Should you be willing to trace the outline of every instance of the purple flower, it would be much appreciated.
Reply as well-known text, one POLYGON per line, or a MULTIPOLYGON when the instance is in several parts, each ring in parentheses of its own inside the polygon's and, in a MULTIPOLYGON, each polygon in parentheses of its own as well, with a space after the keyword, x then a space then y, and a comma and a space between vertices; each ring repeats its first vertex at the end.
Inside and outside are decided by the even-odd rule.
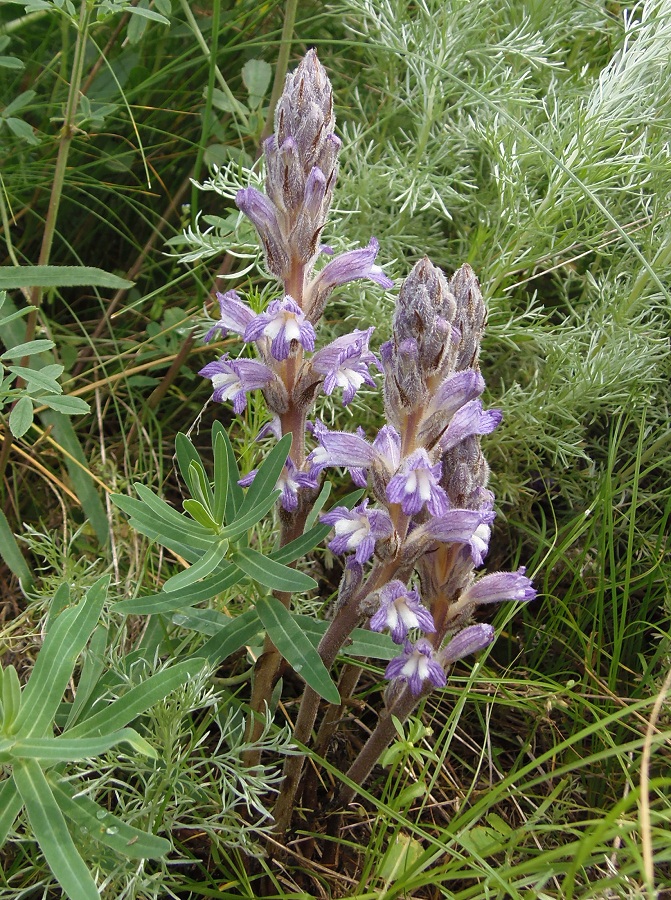
POLYGON ((531 580, 525 576, 526 568, 522 566, 515 572, 499 572, 487 575, 474 582, 462 595, 461 601, 473 602, 479 605, 499 602, 507 600, 530 601, 534 599, 537 593, 532 584, 531 580))
POLYGON ((363 565, 372 557, 376 540, 390 536, 393 532, 393 526, 386 510, 375 509, 367 510, 368 498, 350 511, 345 507, 336 507, 320 517, 320 522, 335 527, 335 536, 328 545, 334 553, 339 554, 354 551, 356 562, 363 565))
POLYGON ((392 425, 384 425, 379 431, 372 445, 379 457, 385 464, 390 473, 396 472, 400 462, 401 440, 399 433, 392 425))
POLYGON ((485 383, 481 374, 472 369, 467 369, 452 374, 445 379, 434 393, 427 408, 427 416, 436 413, 441 413, 446 416, 452 416, 468 402, 474 400, 484 391, 485 383))
MULTIPOLYGON (((303 488, 315 488, 316 484, 312 477, 306 473, 298 471, 292 459, 288 457, 284 468, 276 484, 276 489, 281 489, 280 502, 285 511, 294 512, 298 506, 298 489, 303 488)), ((249 487, 253 482, 258 470, 254 469, 237 482, 242 487, 249 487)))
POLYGON ((283 279, 289 268, 289 260, 283 236, 280 229, 276 207, 267 197, 255 188, 249 187, 238 191, 235 197, 235 202, 238 207, 250 220, 255 226, 263 245, 269 270, 279 279, 283 279))
POLYGON ((339 337, 314 355, 312 362, 313 369, 324 376, 324 392, 330 396, 336 387, 343 387, 343 405, 348 405, 363 382, 375 388, 375 383, 369 373, 368 367, 373 364, 380 368, 377 359, 367 346, 373 330, 372 326, 364 331, 356 330, 351 334, 339 337))
POLYGON ((391 660, 386 668, 385 677, 389 679, 398 679, 406 682, 413 696, 418 696, 422 691, 424 683, 427 679, 436 687, 443 687, 446 683, 446 676, 442 665, 434 659, 434 651, 432 646, 426 639, 421 639, 413 646, 410 642, 406 642, 403 654, 391 660))
POLYGON ((465 628, 454 636, 446 647, 438 654, 444 666, 450 664, 468 655, 484 648, 493 642, 495 635, 494 628, 487 624, 477 624, 465 628))
POLYGON ((409 590, 400 580, 393 580, 383 587, 379 594, 380 608, 372 617, 369 624, 371 630, 379 632, 386 628, 390 629, 392 640, 397 644, 403 643, 411 629, 418 628, 430 633, 435 632, 435 625, 430 611, 422 605, 419 594, 414 590, 409 590))
POLYGON ((387 289, 393 287, 393 280, 387 277, 380 266, 374 264, 379 248, 379 242, 372 236, 368 246, 343 253, 327 264, 323 270, 316 276, 314 283, 321 289, 331 290, 335 287, 357 279, 367 278, 387 289))
MULTIPOLYGON (((489 526, 484 524, 493 521, 494 513, 489 511, 460 509, 449 509, 443 516, 433 517, 412 531, 407 542, 407 547, 428 544, 434 541, 442 543, 462 543, 470 546, 474 561, 476 561, 476 550, 474 546, 475 533, 481 528, 489 526)), ((476 565, 483 563, 481 558, 476 565)))
POLYGON ((308 322, 299 306, 288 294, 282 299, 271 302, 265 311, 254 318, 246 328, 244 335, 244 341, 259 341, 264 338, 271 340, 271 355, 278 360, 284 360, 289 356, 292 341, 297 341, 306 349, 312 351, 314 348, 315 334, 313 326, 308 322))
POLYGON ((260 361, 245 359, 231 360, 225 355, 218 360, 209 363, 200 370, 199 374, 212 380, 213 388, 213 399, 219 403, 232 398, 235 413, 239 414, 246 408, 247 402, 246 392, 267 386, 274 377, 273 372, 260 361))
POLYGON ((229 331, 243 335, 247 327, 254 319, 256 315, 246 304, 241 301, 236 291, 231 290, 223 294, 217 292, 220 309, 220 318, 207 332, 203 338, 203 342, 209 342, 217 332, 221 331, 221 338, 226 337, 229 331))
POLYGON ((467 437, 474 435, 490 434, 500 424, 502 417, 501 411, 496 409, 488 410, 483 410, 481 401, 477 399, 466 403, 457 410, 440 440, 440 446, 443 453, 453 448, 467 437))
POLYGON ((316 321, 322 314, 327 298, 334 288, 354 280, 368 278, 386 289, 393 287, 393 281, 385 275, 381 267, 374 264, 380 243, 372 237, 368 246, 340 254, 326 265, 307 286, 306 297, 310 298, 305 305, 311 320, 316 321))
POLYGON ((367 469, 373 463, 377 454, 371 444, 359 435, 340 431, 330 431, 319 422, 319 428, 315 425, 312 430, 320 445, 309 454, 308 461, 311 465, 311 474, 315 475, 323 469, 330 466, 337 466, 348 468, 367 469))
POLYGON ((419 448, 403 461, 400 470, 389 482, 386 489, 387 498, 392 503, 400 504, 405 515, 416 515, 425 504, 429 513, 433 516, 442 516, 448 511, 449 505, 447 495, 439 483, 443 467, 440 462, 432 466, 426 450, 419 448))

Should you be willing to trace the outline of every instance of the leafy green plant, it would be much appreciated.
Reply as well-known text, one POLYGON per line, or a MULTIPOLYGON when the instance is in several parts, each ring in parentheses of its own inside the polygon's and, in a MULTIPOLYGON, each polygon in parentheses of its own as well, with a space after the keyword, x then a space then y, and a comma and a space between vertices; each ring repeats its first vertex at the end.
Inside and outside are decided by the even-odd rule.
POLYGON ((48 865, 71 900, 96 900, 99 896, 97 886, 77 847, 72 832, 80 829, 107 847, 131 859, 163 856, 170 850, 170 842, 128 825, 89 797, 67 775, 64 764, 94 758, 121 744, 128 744, 135 752, 156 758, 150 743, 128 724, 202 668, 203 660, 186 661, 151 677, 101 709, 82 717, 82 710, 94 692, 100 672, 96 656, 105 648, 106 630, 95 630, 106 599, 109 577, 105 575, 96 582, 77 605, 69 607, 67 585, 54 597, 54 608, 62 611, 50 616, 46 637, 26 686, 22 689, 14 666, 1 670, 0 731, 0 761, 7 774, 0 788, 0 847, 4 844, 22 806, 48 865), (62 697, 72 677, 77 660, 91 638, 93 649, 82 669, 74 702, 62 705, 62 697), (54 722, 65 719, 61 733, 54 734, 54 722))

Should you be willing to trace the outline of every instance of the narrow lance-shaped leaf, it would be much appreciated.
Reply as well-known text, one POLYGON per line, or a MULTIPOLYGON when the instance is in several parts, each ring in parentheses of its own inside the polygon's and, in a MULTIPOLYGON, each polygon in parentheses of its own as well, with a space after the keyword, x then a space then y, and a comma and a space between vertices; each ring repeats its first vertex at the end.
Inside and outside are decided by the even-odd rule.
POLYGON ((290 568, 267 557, 250 548, 234 550, 229 559, 251 578, 261 584, 274 590, 290 592, 298 592, 313 589, 317 587, 316 581, 303 573, 290 568))
POLYGON ((214 479, 214 501, 213 514, 216 521, 221 524, 224 522, 229 490, 229 461, 225 439, 221 433, 215 433, 213 428, 214 479))
POLYGON ((21 710, 15 722, 16 737, 40 737, 46 734, 53 720, 65 689, 72 674, 77 658, 84 648, 99 618, 106 598, 109 576, 104 576, 91 587, 78 606, 65 610, 58 618, 46 636, 23 694, 21 710))
POLYGON ((48 865, 70 900, 99 900, 99 893, 96 884, 76 848, 66 824, 64 817, 42 770, 37 760, 29 759, 18 762, 14 767, 14 778, 26 808, 33 831, 48 865))
POLYGON ((196 524, 185 518, 183 528, 158 516, 144 501, 129 497, 125 495, 113 494, 110 499, 137 524, 137 530, 144 534, 157 534, 161 543, 163 538, 175 542, 188 545, 201 550, 206 550, 211 547, 214 535, 199 527, 197 534, 194 528, 196 524))
POLYGON ((9 833, 23 805, 23 801, 17 787, 13 777, 10 775, 0 786, 0 849, 5 843, 9 833))
POLYGON ((12 572, 22 583, 24 587, 28 587, 32 582, 32 576, 14 535, 10 527, 4 512, 0 508, 0 554, 12 572))
POLYGON ((205 664, 204 658, 195 657, 175 664, 151 676, 139 685, 132 688, 111 703, 66 732, 66 737, 87 737, 107 733, 126 726, 131 721, 162 700, 170 693, 178 688, 201 672, 205 664))
POLYGON ((89 286, 110 288, 115 290, 132 288, 135 283, 93 267, 75 266, 43 266, 27 266, 3 267, 0 271, 0 289, 13 290, 28 287, 58 287, 89 286))
POLYGON ((248 643, 262 628, 256 609, 251 609, 232 620, 231 626, 223 627, 219 633, 210 638, 203 646, 198 649, 198 653, 206 658, 211 665, 217 665, 222 661, 248 643))
POLYGON ((235 455, 228 435, 224 427, 220 422, 216 421, 213 425, 212 430, 213 442, 217 440, 220 435, 224 442, 228 463, 228 482, 229 486, 225 509, 225 521, 230 522, 234 518, 236 510, 241 506, 244 498, 243 490, 238 483, 241 476, 235 455))
POLYGON ((91 696, 105 667, 105 660, 104 655, 107 642, 108 632, 106 627, 99 625, 93 633, 88 647, 85 652, 84 662, 79 679, 75 699, 70 709, 65 726, 65 730, 74 724, 91 696))
POLYGON ((255 506, 246 513, 241 509, 236 518, 231 524, 224 527, 220 533, 221 537, 226 537, 230 539, 234 539, 260 521, 273 506, 281 494, 281 490, 274 490, 255 506))
POLYGON ((125 823, 118 817, 104 809, 94 801, 85 795, 76 796, 73 786, 65 780, 56 780, 50 772, 47 778, 59 806, 67 818, 92 837, 113 850, 129 858, 135 859, 150 858, 159 858, 171 851, 171 845, 168 840, 148 833, 125 823))
POLYGON ((214 506, 214 497, 211 486, 208 480, 202 463, 192 462, 189 467, 190 481, 193 496, 209 511, 213 510, 214 506))
POLYGON ((284 658, 312 689, 329 702, 336 704, 340 703, 339 693, 317 651, 291 613, 280 601, 273 597, 266 597, 257 601, 256 608, 259 616, 271 640, 284 658))
POLYGON ((237 566, 227 565, 214 576, 182 589, 168 592, 164 591, 155 594, 119 602, 113 606, 113 610, 122 614, 152 615, 163 614, 191 607, 199 603, 210 599, 229 587, 238 583, 248 577, 237 566))
POLYGON ((74 738, 67 734, 58 737, 32 738, 16 741, 11 749, 12 756, 17 759, 38 759, 44 766, 67 761, 79 761, 96 757, 122 743, 127 743, 136 751, 152 758, 156 758, 156 752, 147 741, 131 728, 125 728, 96 737, 84 738, 74 738))
POLYGON ((145 503, 150 510, 167 523, 193 536, 198 536, 207 540, 211 540, 211 532, 207 529, 189 519, 169 505, 166 501, 156 495, 151 489, 137 482, 134 487, 141 501, 145 503))
POLYGON ((169 578, 164 585, 164 590, 168 592, 186 587, 209 575, 225 560, 229 545, 228 540, 219 539, 203 557, 185 570, 169 578))
POLYGON ((180 432, 176 435, 175 442, 175 453, 180 473, 182 478, 190 493, 194 493, 189 469, 192 462, 199 464, 202 468, 202 461, 198 453, 192 443, 186 435, 180 432))

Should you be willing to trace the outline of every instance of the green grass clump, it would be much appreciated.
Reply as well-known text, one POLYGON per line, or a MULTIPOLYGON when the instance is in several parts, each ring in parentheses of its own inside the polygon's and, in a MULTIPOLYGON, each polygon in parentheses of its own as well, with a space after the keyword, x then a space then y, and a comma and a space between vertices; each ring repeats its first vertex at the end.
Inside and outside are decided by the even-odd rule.
MULTIPOLYGON (((378 261, 399 281, 423 254, 450 273, 467 260, 479 276, 490 314, 481 361, 490 404, 504 408, 504 425, 485 441, 499 511, 488 569, 527 565, 542 598, 520 614, 497 613, 498 641, 489 657, 456 672, 406 728, 347 817, 334 866, 334 843, 309 816, 289 853, 276 860, 259 856, 295 705, 291 697, 266 724, 263 736, 270 772, 244 772, 242 719, 257 647, 253 641, 216 672, 172 692, 133 724, 160 758, 108 753, 62 770, 93 799, 129 824, 173 841, 174 852, 162 860, 126 860, 79 834, 76 845, 104 897, 442 897, 463 900, 653 898, 671 887, 669 778, 669 521, 671 502, 669 301, 670 245, 671 4, 666 0, 633 4, 581 2, 346 0, 335 5, 299 4, 289 64, 314 45, 333 80, 339 133, 344 143, 328 243, 381 241, 378 261)), ((34 365, 60 365, 63 394, 87 401, 90 413, 60 418, 36 403, 33 425, 11 439, 8 406, 1 413, 0 656, 26 684, 57 589, 66 582, 78 601, 101 575, 112 573, 112 601, 151 594, 183 567, 179 558, 134 532, 108 497, 141 481, 179 508, 184 492, 173 460, 175 435, 187 431, 205 457, 214 418, 224 422, 246 473, 263 455, 254 439, 266 415, 259 401, 235 421, 227 408, 207 403, 210 387, 193 373, 213 356, 197 339, 216 288, 259 288, 257 244, 232 203, 233 190, 263 175, 256 157, 273 82, 256 101, 242 75, 250 59, 276 66, 287 11, 281 3, 159 3, 49 2, 7 3, 0 8, 0 201, 3 273, 35 265, 94 266, 135 284, 113 289, 78 282, 9 290, 8 302, 29 313, 0 326, 1 351, 30 338, 52 341, 34 365)), ((100 693, 107 703, 177 658, 195 657, 207 636, 165 616, 123 618, 106 608, 101 620, 100 693)), ((27 819, 18 818, 0 855, 2 898, 59 895, 27 819)), ((375 324, 378 343, 389 337, 393 302, 357 285, 339 290, 326 312, 330 334, 375 324)), ((369 724, 365 704, 379 705, 380 669, 372 665, 322 775, 331 791, 369 724)), ((370 390, 345 410, 326 400, 321 414, 329 424, 375 432, 381 417, 380 397, 370 390)), ((208 604, 220 614, 242 614, 256 598, 233 587, 208 604)), ((333 559, 320 549, 308 568, 329 594, 333 559)), ((274 534, 266 520, 255 533, 260 546, 272 550, 274 534)))

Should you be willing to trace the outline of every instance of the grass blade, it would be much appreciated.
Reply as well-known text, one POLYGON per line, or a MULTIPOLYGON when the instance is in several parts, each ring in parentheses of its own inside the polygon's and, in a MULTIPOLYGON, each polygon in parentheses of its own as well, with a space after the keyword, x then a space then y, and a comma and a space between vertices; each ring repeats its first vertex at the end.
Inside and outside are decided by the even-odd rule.
POLYGON ((10 527, 4 512, 0 509, 0 555, 4 560, 12 572, 21 582, 24 587, 28 587, 32 582, 32 576, 14 535, 10 527))

